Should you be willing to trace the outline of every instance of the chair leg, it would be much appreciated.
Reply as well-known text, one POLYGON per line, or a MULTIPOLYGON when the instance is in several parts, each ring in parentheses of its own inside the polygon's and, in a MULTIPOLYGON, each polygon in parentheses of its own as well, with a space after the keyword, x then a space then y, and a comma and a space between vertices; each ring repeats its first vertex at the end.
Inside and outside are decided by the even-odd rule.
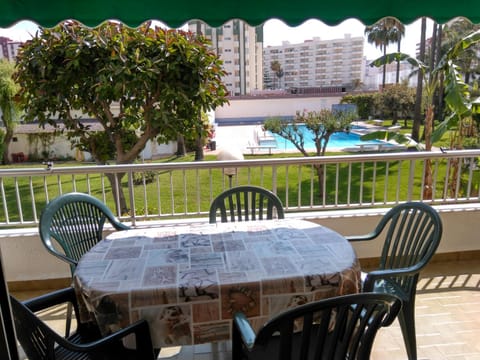
POLYGON ((243 353, 242 344, 242 340, 241 335, 239 331, 234 324, 233 326, 232 324, 232 360, 241 360, 244 358, 243 353))
POLYGON ((401 310, 398 316, 399 321, 408 357, 409 360, 417 360, 416 334, 415 327, 415 322, 414 303, 408 302, 404 302, 401 310))
POLYGON ((73 307, 71 303, 69 301, 67 304, 66 324, 65 335, 65 337, 68 337, 70 335, 71 321, 72 321, 73 307))

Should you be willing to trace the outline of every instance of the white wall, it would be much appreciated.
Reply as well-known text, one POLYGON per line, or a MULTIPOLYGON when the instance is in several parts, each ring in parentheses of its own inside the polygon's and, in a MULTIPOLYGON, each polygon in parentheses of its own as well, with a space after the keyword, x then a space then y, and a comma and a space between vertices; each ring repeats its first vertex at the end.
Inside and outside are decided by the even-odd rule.
POLYGON ((339 104, 342 96, 331 96, 327 97, 303 97, 281 98, 267 98, 239 99, 230 99, 229 103, 215 110, 215 118, 218 119, 261 117, 286 116, 294 116, 296 112, 305 110, 310 111, 317 111, 323 109, 331 109, 332 104, 339 104))
MULTIPOLYGON (((7 281, 23 281, 53 279, 70 277, 69 267, 64 263, 47 252, 40 240, 36 228, 23 233, 18 230, 0 230, 0 247, 4 269, 7 281)), ((437 253, 451 253, 467 251, 480 251, 480 242, 478 238, 478 221, 480 214, 480 209, 473 208, 468 211, 456 211, 451 209, 447 211, 440 211, 444 229, 442 239, 437 253)), ((381 213, 373 215, 361 214, 352 210, 347 210, 342 212, 331 211, 322 216, 323 212, 319 212, 317 217, 310 216, 308 219, 333 229, 344 235, 364 234, 370 232, 380 219, 381 213), (334 214, 350 212, 350 216, 339 217, 334 214)), ((353 244, 359 258, 370 258, 379 256, 382 243, 382 238, 371 241, 353 244)), ((208 223, 208 218, 194 220, 208 223)), ((296 213, 292 216, 299 217, 306 214, 296 213)))
MULTIPOLYGON (((81 161, 91 161, 92 159, 91 155, 86 152, 81 152, 75 149, 71 149, 71 143, 63 136, 57 136, 54 143, 48 146, 49 158, 62 158, 69 157, 81 161)), ((25 156, 32 154, 36 154, 40 159, 43 157, 42 152, 44 148, 40 140, 30 143, 28 134, 15 134, 16 141, 12 141, 9 146, 9 151, 10 159, 12 159, 12 154, 23 152, 25 156)))
MULTIPOLYGON (((72 149, 70 141, 64 135, 58 135, 55 139, 54 143, 48 146, 49 154, 49 158, 54 159, 61 159, 67 157, 75 159, 78 161, 92 161, 92 157, 90 153, 86 152, 82 152, 76 149, 72 149)), ((38 154, 39 158, 42 158, 43 146, 39 140, 34 143, 29 143, 29 136, 26 134, 15 134, 17 141, 10 143, 9 150, 10 159, 12 159, 12 154, 23 152, 27 156, 30 154, 38 154)), ((176 152, 176 142, 170 142, 167 144, 159 144, 155 141, 149 141, 145 147, 143 153, 143 159, 149 160, 164 156, 169 156, 176 152)))

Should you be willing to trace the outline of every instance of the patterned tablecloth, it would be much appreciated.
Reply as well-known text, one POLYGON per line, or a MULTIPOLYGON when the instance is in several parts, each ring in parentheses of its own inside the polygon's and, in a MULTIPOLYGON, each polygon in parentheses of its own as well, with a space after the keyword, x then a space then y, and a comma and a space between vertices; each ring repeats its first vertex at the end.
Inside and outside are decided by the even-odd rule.
POLYGON ((197 344, 231 339, 231 314, 239 310, 245 312, 256 329, 267 320, 287 308, 315 300, 359 291, 360 268, 354 250, 344 237, 325 227, 303 220, 273 220, 254 222, 207 224, 185 226, 171 226, 115 232, 92 248, 80 261, 74 275, 74 285, 77 291, 85 320, 88 312, 94 315, 103 332, 107 334, 139 319, 149 320, 154 347, 197 344))

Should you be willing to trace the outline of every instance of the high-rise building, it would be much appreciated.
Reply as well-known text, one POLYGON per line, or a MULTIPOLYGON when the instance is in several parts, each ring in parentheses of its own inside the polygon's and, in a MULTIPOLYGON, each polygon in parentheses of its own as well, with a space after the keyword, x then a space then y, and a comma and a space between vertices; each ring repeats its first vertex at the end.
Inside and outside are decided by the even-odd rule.
POLYGON ((345 34, 344 39, 322 40, 318 37, 296 44, 291 44, 285 40, 281 46, 269 46, 264 49, 264 75, 266 87, 275 89, 341 87, 350 89, 363 81, 364 60, 363 51, 364 37, 353 37, 349 34, 345 34), (272 62, 279 62, 282 71, 273 71, 272 62))
POLYGON ((192 21, 188 23, 188 27, 189 31, 202 34, 212 42, 212 47, 215 52, 224 62, 224 69, 227 74, 223 80, 231 96, 248 95, 252 90, 263 89, 263 29, 261 26, 257 27, 253 27, 240 20, 232 20, 219 27, 215 28, 211 27, 200 21, 192 21))
POLYGON ((16 57, 18 52, 18 48, 24 43, 20 42, 17 42, 5 37, 0 37, 0 59, 6 59, 12 61, 14 61, 16 57))

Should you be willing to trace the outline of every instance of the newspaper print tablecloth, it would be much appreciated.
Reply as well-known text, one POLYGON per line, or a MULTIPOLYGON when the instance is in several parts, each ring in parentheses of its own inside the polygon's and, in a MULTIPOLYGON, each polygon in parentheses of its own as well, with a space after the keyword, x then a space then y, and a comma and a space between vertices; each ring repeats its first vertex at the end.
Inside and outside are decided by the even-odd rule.
POLYGON ((92 313, 105 335, 140 319, 148 319, 154 347, 197 344, 231 339, 231 314, 239 310, 245 312, 255 328, 259 328, 264 322, 287 308, 315 300, 359 291, 360 268, 352 247, 341 235, 325 227, 303 220, 273 220, 254 222, 207 224, 185 226, 171 226, 115 232, 92 248, 80 261, 74 276, 74 283, 82 307, 92 313))

